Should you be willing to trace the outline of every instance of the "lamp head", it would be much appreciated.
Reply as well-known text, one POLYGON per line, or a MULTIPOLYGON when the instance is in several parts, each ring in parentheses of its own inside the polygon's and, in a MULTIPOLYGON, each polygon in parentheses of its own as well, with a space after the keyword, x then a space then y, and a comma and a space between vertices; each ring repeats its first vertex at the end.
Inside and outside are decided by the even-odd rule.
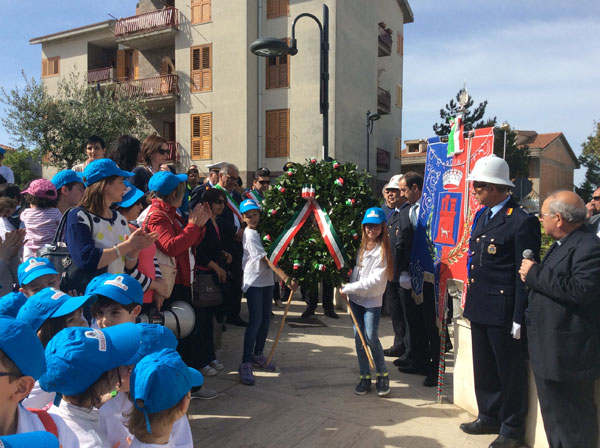
POLYGON ((261 57, 271 57, 285 55, 291 52, 286 42, 280 39, 269 37, 260 38, 251 43, 250 47, 250 51, 254 54, 261 57))
POLYGON ((380 119, 381 117, 381 115, 377 113, 373 113, 375 114, 370 114, 368 117, 369 121, 376 121, 380 119))

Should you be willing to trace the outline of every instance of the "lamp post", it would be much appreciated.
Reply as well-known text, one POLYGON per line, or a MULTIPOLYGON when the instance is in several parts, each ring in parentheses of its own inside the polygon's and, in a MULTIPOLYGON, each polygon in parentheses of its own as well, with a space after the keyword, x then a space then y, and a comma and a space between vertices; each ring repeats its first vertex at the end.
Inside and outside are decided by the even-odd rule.
POLYGON ((372 134, 374 122, 378 120, 382 117, 378 113, 371 114, 370 109, 366 113, 366 125, 367 131, 366 135, 367 141, 366 139, 367 147, 366 145, 367 152, 366 150, 367 162, 366 166, 367 168, 367 173, 371 172, 370 171, 370 135, 372 134))
POLYGON ((253 54, 263 57, 272 57, 290 54, 292 57, 298 53, 295 28, 299 19, 303 17, 309 17, 313 19, 319 27, 320 33, 320 112, 322 116, 323 126, 323 136, 322 141, 323 155, 323 159, 327 160, 329 156, 328 151, 328 117, 329 101, 328 103, 329 83, 329 8, 324 3, 323 8, 323 23, 321 23, 317 17, 309 13, 303 13, 298 15, 294 20, 292 26, 292 35, 289 47, 285 41, 279 39, 270 37, 260 38, 251 43, 250 50, 253 54))
POLYGON ((507 131, 510 127, 510 126, 507 122, 503 122, 500 127, 500 129, 504 131, 504 136, 503 155, 503 159, 506 159, 506 155, 507 137, 507 131))

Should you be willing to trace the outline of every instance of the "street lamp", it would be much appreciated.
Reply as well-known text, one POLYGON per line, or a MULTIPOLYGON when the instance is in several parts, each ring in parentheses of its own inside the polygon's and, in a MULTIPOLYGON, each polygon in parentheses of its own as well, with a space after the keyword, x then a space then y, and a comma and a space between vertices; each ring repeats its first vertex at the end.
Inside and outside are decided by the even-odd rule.
POLYGON ((280 56, 288 54, 293 56, 298 53, 295 29, 298 20, 303 17, 309 17, 313 19, 319 27, 320 33, 320 112, 322 116, 323 124, 323 159, 328 160, 328 114, 329 104, 328 100, 329 66, 329 8, 324 3, 323 8, 323 23, 321 23, 317 17, 309 13, 303 13, 298 15, 294 20, 292 26, 292 35, 289 47, 285 41, 279 39, 270 37, 260 38, 251 43, 250 47, 250 51, 254 54, 261 57, 269 57, 280 56))
POLYGON ((507 132, 509 128, 510 130, 510 126, 507 122, 503 122, 500 126, 500 129, 504 131, 504 136, 503 155, 503 159, 506 159, 506 155, 507 137, 507 132))
POLYGON ((367 118, 366 122, 367 134, 367 149, 366 153, 367 157, 367 174, 370 170, 370 135, 372 134, 374 122, 381 118, 380 114, 376 113, 371 114, 370 109, 366 113, 366 118, 367 118))

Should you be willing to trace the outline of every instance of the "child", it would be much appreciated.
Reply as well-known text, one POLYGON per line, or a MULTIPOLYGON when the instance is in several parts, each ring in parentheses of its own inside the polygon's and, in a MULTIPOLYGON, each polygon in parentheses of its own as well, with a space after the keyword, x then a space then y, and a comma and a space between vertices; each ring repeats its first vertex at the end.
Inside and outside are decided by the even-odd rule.
POLYGON ((30 258, 26 260, 18 266, 18 280, 20 287, 19 291, 27 297, 31 297, 38 292, 47 287, 51 287, 59 289, 60 283, 60 276, 49 259, 39 257, 37 258, 30 258))
MULTIPOLYGON (((30 412, 21 403, 31 390, 35 382, 46 370, 46 364, 43 348, 33 330, 28 324, 7 316, 0 316, 0 369, 4 374, 0 378, 0 432, 2 436, 20 433, 27 433, 35 431, 49 431, 54 433, 58 438, 63 448, 74 448, 79 446, 76 439, 59 416, 50 416, 44 411, 30 412)), ((37 447, 42 445, 33 444, 29 447, 37 447)))
POLYGON ((0 448, 29 448, 33 447, 38 448, 60 448, 58 438, 49 432, 39 431, 5 436, 0 437, 0 448))
MULTIPOLYGON (((383 296, 387 283, 393 276, 393 263, 390 250, 387 231, 385 227, 385 212, 380 208, 374 207, 367 210, 362 222, 362 235, 361 246, 357 255, 356 266, 352 272, 350 283, 344 285, 339 289, 342 294, 348 295, 351 307, 363 335, 371 350, 377 372, 376 388, 379 396, 383 397, 390 393, 389 380, 382 347, 378 337, 378 328, 383 296)), ((360 381, 355 390, 356 395, 363 395, 370 391, 371 383, 371 377, 368 359, 355 326, 354 330, 356 347, 360 371, 360 381)))
POLYGON ((260 218, 259 206, 251 198, 242 202, 239 208, 247 227, 244 231, 242 240, 243 250, 243 280, 242 289, 246 294, 249 313, 249 322, 244 335, 244 345, 242 362, 238 370, 242 384, 254 385, 255 381, 252 366, 260 367, 269 371, 275 371, 275 364, 267 364, 267 359, 263 356, 263 351, 270 324, 274 279, 272 270, 294 290, 298 287, 297 282, 289 277, 269 260, 263 247, 257 229, 260 218))
MULTIPOLYGON (((93 294, 98 298, 92 307, 92 313, 100 329, 126 322, 134 323, 141 309, 142 297, 142 288, 137 280, 126 274, 117 275, 108 273, 94 278, 86 290, 86 294, 93 294)), ((129 381, 122 376, 118 394, 100 408, 100 414, 102 425, 108 435, 112 447, 118 442, 123 446, 128 446, 132 437, 125 425, 124 414, 130 411, 132 404, 128 397, 129 387, 129 381)), ((143 332, 146 341, 142 346, 143 353, 138 352, 138 357, 141 361, 143 355, 165 348, 176 348, 177 340, 172 331, 167 328, 158 325, 138 324, 147 330, 143 332)), ((193 441, 188 419, 180 419, 175 423, 172 436, 176 447, 193 447, 193 441)))
POLYGON ((52 242, 61 219, 62 215, 57 207, 57 194, 56 187, 49 181, 45 179, 38 179, 31 182, 28 188, 21 193, 25 195, 25 201, 29 204, 30 208, 23 210, 20 217, 26 229, 25 245, 23 255, 23 260, 36 256, 37 250, 52 242))
POLYGON ((172 349, 165 349, 147 356, 138 363, 131 374, 131 389, 130 396, 135 405, 128 417, 128 424, 129 430, 135 437, 130 448, 165 446, 165 448, 172 448, 176 446, 172 437, 172 429, 175 422, 182 418, 187 418, 186 415, 191 397, 191 388, 203 385, 203 375, 195 369, 187 367, 177 352, 172 349))
POLYGON ((57 207, 61 213, 61 215, 71 208, 76 206, 81 200, 83 196, 85 188, 83 181, 74 170, 62 170, 53 177, 51 181, 55 187, 57 192, 57 207))
POLYGON ((16 318, 18 312, 23 305, 27 301, 27 297, 23 293, 19 292, 12 292, 0 298, 0 315, 8 316, 16 318))

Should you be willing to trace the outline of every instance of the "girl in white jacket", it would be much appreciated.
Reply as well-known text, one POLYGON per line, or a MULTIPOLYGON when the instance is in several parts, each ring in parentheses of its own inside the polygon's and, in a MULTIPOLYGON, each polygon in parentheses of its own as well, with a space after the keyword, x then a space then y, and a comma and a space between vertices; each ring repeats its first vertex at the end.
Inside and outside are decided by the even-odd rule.
MULTIPOLYGON (((376 388, 378 395, 382 397, 390 393, 389 380, 382 347, 378 335, 378 328, 383 296, 387 283, 393 276, 393 265, 387 232, 385 228, 385 213, 381 208, 375 207, 367 210, 362 222, 362 235, 361 246, 357 255, 356 266, 353 271, 349 283, 342 286, 340 292, 349 296, 351 307, 361 331, 370 348, 377 372, 376 388)), ((363 395, 370 391, 371 385, 371 375, 368 359, 355 326, 354 328, 355 341, 360 371, 360 381, 355 390, 356 395, 363 395)))

